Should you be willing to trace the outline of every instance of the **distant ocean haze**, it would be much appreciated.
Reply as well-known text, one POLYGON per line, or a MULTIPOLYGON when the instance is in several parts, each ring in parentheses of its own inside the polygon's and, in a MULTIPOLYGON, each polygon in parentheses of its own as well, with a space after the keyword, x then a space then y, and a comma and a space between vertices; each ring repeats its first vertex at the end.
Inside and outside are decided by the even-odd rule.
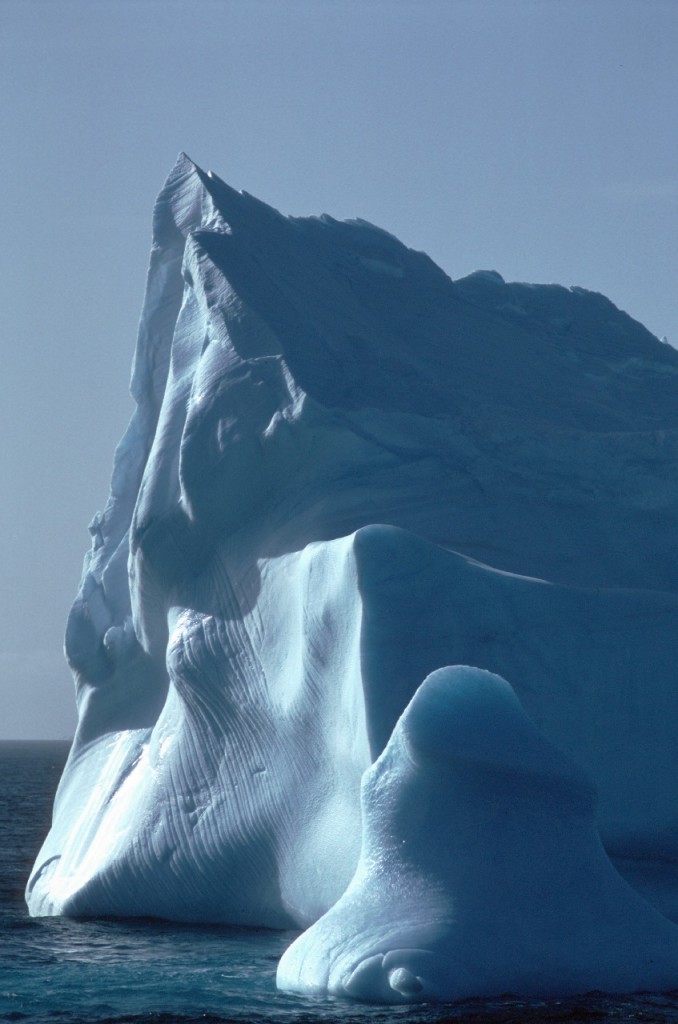
POLYGON ((0 740, 69 740, 73 735, 77 721, 72 677, 65 659, 62 645, 44 649, 27 648, 0 651, 0 740))

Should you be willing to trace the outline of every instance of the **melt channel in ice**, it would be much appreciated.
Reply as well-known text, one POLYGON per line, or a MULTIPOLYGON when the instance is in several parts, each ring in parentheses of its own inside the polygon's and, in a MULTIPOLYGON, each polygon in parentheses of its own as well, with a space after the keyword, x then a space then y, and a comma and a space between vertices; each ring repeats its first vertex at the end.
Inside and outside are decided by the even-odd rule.
POLYGON ((31 914, 131 915, 273 927, 314 927, 284 956, 280 985, 389 1001, 465 995, 678 985, 674 927, 624 885, 606 860, 608 853, 660 909, 673 914, 676 903, 652 883, 660 866, 678 863, 677 633, 678 355, 602 296, 577 288, 508 284, 493 271, 452 282, 431 260, 364 221, 288 218, 180 157, 155 205, 151 260, 131 383, 137 409, 116 453, 109 502, 91 523, 92 545, 67 627, 66 650, 76 681, 79 723, 47 836, 27 886, 31 914), (543 900, 545 851, 558 849, 552 871, 574 882, 543 900), (522 918, 531 933, 495 949, 492 927, 508 932, 522 918), (603 935, 610 951, 594 978, 589 950, 603 935), (600 793, 594 827, 591 792, 585 774, 600 793), (435 708, 433 733, 420 731, 435 708))

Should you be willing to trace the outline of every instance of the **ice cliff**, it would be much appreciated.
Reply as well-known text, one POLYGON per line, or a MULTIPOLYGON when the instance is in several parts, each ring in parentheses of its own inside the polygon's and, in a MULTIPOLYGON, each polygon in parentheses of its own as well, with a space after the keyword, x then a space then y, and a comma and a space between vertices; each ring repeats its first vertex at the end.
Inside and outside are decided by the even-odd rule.
POLYGON ((675 904, 652 880, 678 871, 678 596, 678 355, 603 297, 579 288, 509 284, 491 270, 453 282, 427 257, 365 221, 286 217, 180 157, 156 202, 150 266, 132 377, 136 412, 116 451, 110 498, 91 523, 92 546, 67 627, 66 652, 76 678, 79 726, 55 803, 54 821, 27 886, 31 914, 132 915, 274 927, 310 927, 285 954, 278 973, 281 987, 397 1002, 517 991, 537 994, 678 986, 678 929, 620 879, 607 855, 667 914, 675 904))

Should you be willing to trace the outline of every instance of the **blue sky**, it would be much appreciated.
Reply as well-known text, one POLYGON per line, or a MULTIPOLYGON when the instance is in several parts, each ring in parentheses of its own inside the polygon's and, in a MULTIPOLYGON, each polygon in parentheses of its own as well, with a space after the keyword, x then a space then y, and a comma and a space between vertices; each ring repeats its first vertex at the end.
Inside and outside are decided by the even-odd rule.
POLYGON ((653 331, 678 345, 678 133, 678 4, 673 0, 86 0, 0 0, 0 128, 2 141, 0 342, 3 354, 1 554, 0 737, 70 736, 74 721, 70 678, 60 653, 64 624, 88 543, 87 522, 106 501, 112 454, 132 410, 126 389, 145 277, 153 200, 178 151, 287 213, 365 217, 429 254, 454 278, 479 268, 497 269, 506 279, 581 285, 604 293, 653 331))

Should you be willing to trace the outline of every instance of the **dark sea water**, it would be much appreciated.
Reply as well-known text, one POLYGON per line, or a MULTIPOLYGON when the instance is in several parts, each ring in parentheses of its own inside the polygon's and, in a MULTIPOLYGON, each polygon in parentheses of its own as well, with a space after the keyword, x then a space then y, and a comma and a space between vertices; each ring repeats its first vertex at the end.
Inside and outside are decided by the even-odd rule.
POLYGON ((437 1022, 488 1024, 579 1022, 678 1022, 678 995, 619 998, 591 995, 573 1000, 526 1002, 510 998, 411 1008, 375 1007, 341 1001, 302 999, 275 991, 275 971, 278 958, 291 939, 292 934, 173 925, 155 921, 29 919, 22 894, 28 872, 49 825, 52 799, 67 753, 67 745, 58 743, 0 744, 0 1021, 33 1024, 221 1024, 240 1021, 255 1024, 363 1024, 437 1022))

